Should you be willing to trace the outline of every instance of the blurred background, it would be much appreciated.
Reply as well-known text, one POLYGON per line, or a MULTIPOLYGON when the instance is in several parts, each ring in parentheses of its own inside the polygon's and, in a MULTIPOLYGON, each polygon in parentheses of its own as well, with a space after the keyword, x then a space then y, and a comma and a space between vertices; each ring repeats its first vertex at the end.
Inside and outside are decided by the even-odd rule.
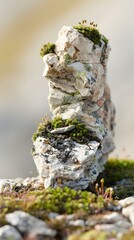
POLYGON ((133 15, 134 4, 134 0, 72 0, 65 1, 61 0, 25 0, 21 1, 15 0, 0 0, 0 178, 24 177, 29 176, 36 176, 37 173, 30 152, 32 145, 31 137, 36 128, 35 122, 39 122, 41 117, 46 113, 50 115, 47 98, 48 96, 48 83, 43 79, 42 75, 44 66, 41 58, 39 54, 41 46, 49 41, 56 42, 58 32, 63 25, 74 25, 83 19, 97 23, 101 33, 102 33, 110 40, 110 44, 112 48, 108 65, 108 81, 111 88, 112 96, 113 101, 116 107, 116 124, 117 124, 115 137, 116 149, 111 156, 134 159, 134 71, 134 13, 133 15))

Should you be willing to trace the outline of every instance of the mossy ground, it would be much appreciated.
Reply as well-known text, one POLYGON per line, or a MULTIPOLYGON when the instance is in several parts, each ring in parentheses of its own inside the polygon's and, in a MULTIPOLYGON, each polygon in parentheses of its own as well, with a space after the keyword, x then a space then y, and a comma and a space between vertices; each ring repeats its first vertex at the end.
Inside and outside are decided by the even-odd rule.
POLYGON ((103 177, 105 180, 105 186, 110 187, 114 187, 114 197, 117 199, 121 199, 134 195, 134 161, 132 160, 125 160, 115 159, 111 159, 106 163, 104 172, 100 174, 97 180, 98 181, 103 177))
MULTIPOLYGON (((129 196, 134 195, 134 161, 126 160, 111 159, 106 163, 105 167, 105 171, 98 176, 97 182, 99 183, 103 176, 105 180, 105 187, 114 187, 115 190, 113 198, 110 198, 105 195, 106 190, 104 189, 104 193, 100 193, 100 195, 95 194, 95 184, 94 186, 93 193, 88 190, 86 191, 76 191, 72 189, 67 188, 45 189, 41 188, 35 191, 30 188, 24 189, 25 188, 20 189, 16 188, 10 193, 4 193, 0 194, 0 226, 6 225, 5 214, 17 210, 22 210, 28 212, 34 216, 38 218, 46 221, 50 226, 58 231, 57 239, 64 239, 63 236, 68 240, 77 240, 75 239, 84 240, 91 240, 99 239, 106 240, 113 236, 102 232, 97 232, 90 227, 72 227, 66 225, 66 221, 62 220, 62 221, 53 220, 49 218, 49 213, 54 212, 67 215, 70 214, 75 213, 75 219, 85 219, 100 216, 107 213, 109 204, 113 206, 117 204, 117 199, 121 199, 129 196), (120 183, 123 182, 124 184, 124 179, 128 184, 127 186, 120 183), (79 239, 77 234, 77 233, 79 233, 79 239)), ((129 239, 133 239, 133 233, 131 231, 129 239)), ((122 240, 128 239, 128 235, 124 235, 122 240)), ((102 180, 100 184, 104 184, 102 180)))

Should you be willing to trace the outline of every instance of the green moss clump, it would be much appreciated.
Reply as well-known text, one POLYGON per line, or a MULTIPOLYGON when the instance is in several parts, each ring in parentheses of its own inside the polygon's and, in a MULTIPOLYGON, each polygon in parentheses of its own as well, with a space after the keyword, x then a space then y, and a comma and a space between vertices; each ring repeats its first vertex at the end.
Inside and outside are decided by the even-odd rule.
POLYGON ((104 42, 106 47, 107 47, 108 41, 108 40, 104 35, 100 34, 99 30, 97 28, 97 24, 93 23, 95 22, 90 22, 89 26, 85 25, 87 22, 86 20, 82 20, 82 22, 77 23, 79 24, 78 26, 74 26, 74 27, 79 33, 83 34, 84 37, 86 37, 94 43, 94 45, 101 45, 101 39, 104 42))
POLYGON ((74 27, 79 33, 83 34, 83 36, 88 38, 90 40, 95 44, 99 45, 101 38, 101 33, 100 35, 99 30, 93 27, 89 26, 86 26, 81 24, 77 26, 74 26, 74 27))
POLYGON ((71 125, 75 125, 75 128, 70 131, 66 133, 63 133, 62 136, 66 137, 64 138, 72 137, 70 138, 77 140, 75 141, 86 138, 88 134, 88 130, 83 122, 77 119, 73 119, 72 121, 71 119, 63 120, 60 116, 56 116, 52 121, 50 121, 46 118, 42 118, 42 122, 38 124, 38 126, 36 132, 33 134, 32 141, 35 141, 37 137, 47 137, 49 138, 54 137, 55 139, 56 135, 55 134, 51 134, 50 131, 51 130, 63 127, 66 127, 71 125))
POLYGON ((52 120, 52 124, 51 122, 53 128, 56 129, 54 128, 64 127, 72 125, 75 125, 75 128, 67 134, 71 135, 69 136, 72 137, 77 138, 82 137, 86 137, 86 136, 88 132, 88 130, 86 128, 85 124, 79 120, 75 119, 71 120, 71 119, 64 120, 60 117, 56 117, 52 120))
POLYGON ((105 169, 103 173, 100 174, 97 180, 97 182, 103 177, 105 180, 105 184, 108 188, 108 186, 112 186, 114 189, 114 194, 117 199, 120 199, 134 195, 134 161, 130 160, 124 160, 114 159, 110 159, 105 165, 105 169))
POLYGON ((4 223, 4 218, 6 213, 12 212, 16 210, 22 210, 28 212, 33 215, 42 219, 45 219, 47 214, 50 212, 56 212, 61 214, 65 213, 70 214, 75 213, 79 211, 90 213, 92 213, 96 211, 101 211, 104 207, 104 199, 99 197, 94 194, 90 192, 84 191, 79 190, 79 191, 74 190, 67 187, 61 188, 58 187, 54 189, 51 188, 33 191, 30 190, 26 192, 27 191, 21 192, 17 192, 13 189, 12 193, 6 194, 0 197, 0 202, 1 206, 0 213, 0 224, 4 223))
POLYGON ((48 43, 44 45, 43 46, 40 51, 40 53, 41 57, 42 57, 47 54, 50 53, 55 53, 55 44, 48 42, 50 43, 48 43))

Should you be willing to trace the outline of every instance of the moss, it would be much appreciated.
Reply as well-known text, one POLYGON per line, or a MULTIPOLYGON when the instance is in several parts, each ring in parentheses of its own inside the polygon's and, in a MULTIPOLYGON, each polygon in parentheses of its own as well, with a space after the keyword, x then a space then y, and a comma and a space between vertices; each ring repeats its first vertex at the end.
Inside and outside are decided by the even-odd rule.
POLYGON ((80 95, 80 93, 77 89, 75 92, 69 94, 73 97, 79 95, 80 95))
POLYGON ((111 239, 112 235, 112 234, 102 231, 92 230, 90 231, 88 231, 83 233, 78 236, 79 235, 73 235, 68 237, 67 240, 104 240, 111 239))
POLYGON ((91 65, 90 64, 86 64, 85 62, 84 66, 85 70, 89 72, 91 71, 91 65))
POLYGON ((62 136, 66 138, 70 137, 75 140, 77 141, 81 141, 85 139, 88 135, 88 131, 85 125, 81 120, 76 119, 70 120, 72 119, 63 120, 60 116, 56 116, 52 121, 48 120, 48 118, 42 118, 42 122, 38 124, 36 132, 33 134, 32 139, 33 143, 36 139, 36 138, 40 136, 40 137, 51 138, 51 137, 55 138, 58 136, 50 133, 50 129, 51 130, 58 128, 64 127, 72 125, 75 125, 75 128, 70 131, 66 133, 63 133, 62 136))
POLYGON ((64 96, 62 101, 62 105, 66 105, 71 104, 71 100, 70 96, 64 96))
POLYGON ((33 134, 32 139, 33 143, 37 138, 37 137, 41 136, 40 137, 47 133, 48 133, 47 130, 48 127, 50 127, 50 122, 48 118, 47 117, 43 117, 41 120, 41 122, 37 124, 37 128, 35 132, 33 134))
POLYGON ((86 26, 81 24, 77 26, 74 26, 74 27, 79 33, 83 34, 83 36, 88 38, 90 40, 95 44, 99 44, 101 39, 101 33, 100 35, 99 30, 91 26, 86 26))
POLYGON ((12 193, 10 193, 2 196, 0 199, 1 208, 0 213, 0 222, 4 224, 4 217, 6 213, 11 212, 15 210, 22 210, 30 213, 35 216, 39 217, 39 215, 41 219, 45 219, 48 212, 56 212, 61 214, 64 213, 70 214, 75 213, 79 211, 84 211, 89 213, 93 213, 97 209, 101 211, 104 207, 104 199, 101 199, 94 194, 90 192, 84 191, 78 191, 71 189, 67 187, 61 188, 58 187, 54 189, 51 188, 33 191, 16 192, 14 189, 12 193), (101 204, 97 203, 101 202, 101 204))
POLYGON ((75 29, 85 37, 86 37, 94 43, 94 45, 101 45, 101 39, 105 44, 106 47, 108 43, 108 40, 104 35, 100 34, 99 30, 97 28, 97 24, 96 24, 93 22, 91 22, 89 26, 85 25, 88 22, 84 20, 85 21, 79 22, 79 25, 78 26, 74 26, 75 29))
POLYGON ((126 233, 122 236, 121 240, 133 240, 134 238, 134 230, 132 231, 131 231, 127 233, 126 233))
POLYGON ((108 188, 108 186, 112 186, 114 189, 115 194, 114 192, 115 197, 119 199, 127 197, 134 195, 134 161, 130 160, 123 160, 115 159, 111 159, 105 164, 105 168, 104 172, 100 174, 97 180, 97 182, 103 177, 105 180, 105 184, 108 188))
POLYGON ((40 55, 43 57, 45 55, 49 53, 55 53, 55 44, 48 42, 50 43, 48 43, 44 45, 43 46, 40 51, 40 55))
POLYGON ((106 47, 109 41, 104 35, 101 35, 101 40, 105 43, 106 47))

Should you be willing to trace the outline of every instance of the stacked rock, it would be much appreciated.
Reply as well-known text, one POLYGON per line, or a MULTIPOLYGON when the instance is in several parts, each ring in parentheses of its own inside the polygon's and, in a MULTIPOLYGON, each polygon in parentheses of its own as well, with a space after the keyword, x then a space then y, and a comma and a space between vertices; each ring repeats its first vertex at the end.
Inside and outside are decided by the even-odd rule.
POLYGON ((109 154, 114 148, 113 138, 114 132, 114 120, 115 110, 111 100, 109 87, 107 83, 107 64, 110 48, 108 41, 97 29, 91 26, 89 27, 81 26, 77 27, 67 26, 63 26, 58 35, 58 39, 52 49, 49 43, 49 49, 43 57, 45 67, 43 76, 49 81, 49 101, 50 109, 54 116, 53 120, 48 122, 39 132, 38 130, 34 141, 33 158, 40 176, 44 181, 45 188, 49 187, 64 186, 68 186, 75 189, 86 189, 90 183, 94 182, 99 174, 103 169, 109 154), (89 33, 89 37, 87 37, 85 33, 89 33))

